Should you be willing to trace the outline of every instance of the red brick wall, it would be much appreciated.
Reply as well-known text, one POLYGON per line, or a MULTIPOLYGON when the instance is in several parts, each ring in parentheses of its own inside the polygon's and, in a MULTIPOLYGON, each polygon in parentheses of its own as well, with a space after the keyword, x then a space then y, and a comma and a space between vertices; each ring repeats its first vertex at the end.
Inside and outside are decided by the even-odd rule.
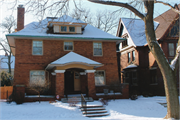
POLYGON ((87 80, 89 93, 89 96, 95 98, 96 91, 95 90, 95 86, 94 73, 87 73, 87 80))
POLYGON ((64 73, 56 73, 56 95, 59 95, 59 99, 63 98, 64 96, 64 73))
POLYGON ((24 14, 25 10, 24 7, 18 7, 17 14, 17 31, 19 31, 23 29, 24 27, 24 14))
MULTIPOLYGON (((24 39, 17 39, 15 43, 16 43, 16 53, 15 57, 16 57, 15 63, 14 84, 28 84, 30 77, 29 78, 30 70, 44 70, 47 65, 52 62, 58 59, 68 53, 70 51, 64 51, 63 48, 63 41, 57 40, 44 40, 43 43, 43 55, 32 55, 32 40, 24 39)), ((97 57, 93 56, 93 42, 91 41, 74 41, 74 50, 73 52, 77 53, 91 59, 101 63, 105 65, 96 69, 99 70, 105 70, 106 76, 106 84, 110 84, 111 80, 118 80, 118 70, 116 52, 116 43, 114 42, 104 42, 102 43, 103 49, 103 56, 101 56, 97 57)))

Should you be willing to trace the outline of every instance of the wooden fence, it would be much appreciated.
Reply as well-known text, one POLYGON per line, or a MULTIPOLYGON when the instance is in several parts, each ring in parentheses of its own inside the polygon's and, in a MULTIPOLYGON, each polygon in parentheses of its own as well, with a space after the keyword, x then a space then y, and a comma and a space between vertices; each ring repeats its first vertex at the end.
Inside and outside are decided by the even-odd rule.
POLYGON ((0 87, 1 97, 1 99, 7 99, 7 96, 10 96, 12 94, 13 90, 13 86, 3 86, 5 87, 0 87))

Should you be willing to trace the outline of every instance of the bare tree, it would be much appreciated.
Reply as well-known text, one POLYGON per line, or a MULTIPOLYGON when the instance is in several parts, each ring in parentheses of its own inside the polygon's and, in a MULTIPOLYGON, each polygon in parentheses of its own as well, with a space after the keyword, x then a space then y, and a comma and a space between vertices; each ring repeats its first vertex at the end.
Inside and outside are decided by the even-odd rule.
POLYGON ((50 83, 49 81, 39 78, 35 78, 31 80, 30 81, 27 87, 27 88, 34 91, 38 94, 39 98, 39 103, 40 101, 40 94, 45 91, 49 89, 50 83))
MULTIPOLYGON (((2 58, 2 61, 0 62, 4 62, 8 64, 8 73, 12 74, 11 73, 11 63, 14 61, 11 61, 11 59, 12 53, 8 43, 6 39, 1 39, 0 42, 1 49, 0 50, 3 50, 5 52, 5 56, 7 56, 7 58, 2 58), (3 61, 3 59, 8 59, 8 61, 3 61)), ((16 26, 16 21, 13 16, 8 16, 10 17, 6 17, 3 22, 3 23, 0 24, 0 27, 4 28, 4 31, 2 32, 7 33, 11 33, 15 30, 16 26)))
POLYGON ((119 13, 119 11, 118 10, 113 12, 109 10, 98 10, 95 14, 91 12, 89 8, 82 8, 81 6, 77 6, 79 7, 72 10, 74 11, 69 15, 74 18, 79 19, 100 29, 106 32, 112 33, 112 31, 110 31, 114 28, 117 28, 118 24, 118 22, 119 18, 117 17, 119 13))
MULTIPOLYGON (((172 118, 179 119, 179 102, 177 89, 176 85, 175 72, 176 69, 173 69, 171 66, 172 65, 176 68, 178 67, 178 62, 176 62, 178 58, 177 56, 179 55, 178 52, 180 51, 177 51, 175 59, 173 63, 171 64, 169 64, 166 58, 164 53, 161 48, 156 39, 154 27, 153 17, 154 11, 154 4, 157 3, 162 3, 167 5, 168 4, 161 1, 154 0, 142 0, 145 10, 145 14, 144 14, 131 5, 127 3, 111 1, 99 0, 88 0, 88 1, 100 4, 110 5, 113 6, 117 6, 126 8, 132 12, 137 16, 143 20, 145 24, 145 29, 146 39, 150 50, 155 58, 158 65, 161 71, 163 77, 165 89, 166 96, 167 102, 167 113, 166 118, 172 118)), ((179 9, 177 5, 170 7, 179 14, 179 9)), ((179 45, 180 40, 179 38, 178 47, 179 45)), ((135 2, 137 1, 132 1, 135 2)))

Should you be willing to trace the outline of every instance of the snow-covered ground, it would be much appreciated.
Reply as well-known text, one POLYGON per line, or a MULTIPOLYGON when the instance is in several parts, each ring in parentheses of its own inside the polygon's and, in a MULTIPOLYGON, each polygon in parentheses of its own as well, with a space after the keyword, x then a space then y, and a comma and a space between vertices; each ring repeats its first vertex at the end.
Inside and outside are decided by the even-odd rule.
MULTIPOLYGON (((0 120, 77 120, 96 119, 100 119, 127 120, 163 120, 163 118, 166 114, 167 113, 167 109, 159 103, 166 103, 166 98, 164 97, 144 97, 140 96, 137 100, 123 99, 116 100, 114 101, 112 100, 108 102, 108 106, 106 106, 106 111, 107 109, 110 114, 109 116, 104 117, 88 118, 82 115, 82 113, 79 108, 80 104, 79 102, 76 107, 70 107, 68 103, 57 102, 55 103, 43 102, 39 103, 39 102, 24 103, 20 105, 15 104, 17 103, 12 102, 11 104, 7 104, 6 102, 1 100, 0 103, 0 120)), ((89 102, 88 105, 101 105, 101 102, 97 101, 93 101, 95 102, 89 102)))

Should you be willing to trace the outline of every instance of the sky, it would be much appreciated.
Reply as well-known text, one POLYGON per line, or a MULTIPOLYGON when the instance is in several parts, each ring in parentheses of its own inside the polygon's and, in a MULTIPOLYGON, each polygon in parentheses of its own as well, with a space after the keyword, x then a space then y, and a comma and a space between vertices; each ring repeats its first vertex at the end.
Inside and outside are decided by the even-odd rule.
MULTIPOLYGON (((16 20, 17 16, 17 9, 16 9, 19 4, 25 5, 24 6, 26 11, 28 6, 24 4, 27 2, 27 0, 19 0, 19 1, 16 6, 13 6, 12 2, 15 0, 5 0, 5 3, 2 4, 1 1, 3 0, 0 0, 0 23, 2 23, 5 17, 7 17, 11 15, 13 15, 16 20), (12 11, 13 10, 9 9, 13 7, 15 9, 12 11)), ((120 7, 113 6, 109 6, 105 5, 92 3, 86 0, 75 0, 77 5, 78 3, 79 5, 79 1, 81 1, 81 6, 84 8, 89 8, 91 13, 95 14, 100 10, 108 10, 115 11, 120 9, 120 7)), ((170 7, 160 4, 155 4, 154 15, 154 17, 156 17, 158 16, 169 9, 170 9, 170 7)), ((27 12, 25 15, 25 25, 34 21, 38 21, 37 16, 33 15, 33 13, 31 12, 27 12)), ((129 11, 128 13, 126 9, 122 9, 124 10, 119 14, 118 18, 124 17, 126 18, 135 17, 131 15, 129 11)), ((176 3, 180 4, 180 1, 178 0, 163 0, 164 2, 168 2, 173 5, 176 3)), ((69 6, 71 12, 75 7, 75 6, 72 0, 70 0, 70 3, 69 6)), ((0 38, 5 38, 5 34, 1 32, 4 30, 1 27, 0 29, 0 38)), ((119 1, 128 2, 131 0, 113 0, 115 1, 119 1)), ((56 0, 54 0, 50 2, 54 2, 56 0)), ((50 17, 49 14, 48 17, 50 17)), ((46 15, 45 17, 47 17, 46 15)))

